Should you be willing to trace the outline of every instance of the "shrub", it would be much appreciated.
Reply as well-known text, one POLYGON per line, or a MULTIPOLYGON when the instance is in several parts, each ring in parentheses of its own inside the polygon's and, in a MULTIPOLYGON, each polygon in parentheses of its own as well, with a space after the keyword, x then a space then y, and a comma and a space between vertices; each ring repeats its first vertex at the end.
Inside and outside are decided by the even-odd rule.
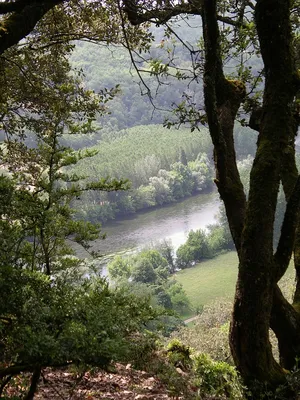
POLYGON ((180 246, 177 251, 177 264, 179 268, 185 268, 191 266, 195 262, 199 262, 212 256, 209 248, 206 232, 200 229, 195 231, 190 231, 186 243, 180 246))
POLYGON ((235 368, 224 362, 220 361, 213 361, 207 354, 199 354, 194 356, 194 360, 195 385, 199 388, 200 393, 210 394, 216 396, 220 396, 224 398, 233 400, 244 399, 243 393, 244 389, 242 385, 239 377, 235 368))
POLYGON ((107 282, 101 279, 88 279, 71 283, 65 273, 53 278, 34 272, 7 267, 0 269, 0 290, 6 300, 0 304, 0 346, 2 350, 0 358, 0 370, 5 377, 7 367, 21 366, 20 371, 32 370, 32 366, 54 366, 72 363, 105 366, 112 360, 121 360, 130 358, 130 345, 133 333, 143 332, 147 322, 153 320, 157 315, 156 311, 151 307, 147 298, 138 298, 124 290, 111 290, 108 286, 107 282))
POLYGON ((194 326, 188 328, 183 326, 179 331, 173 333, 172 337, 176 337, 184 343, 199 352, 208 354, 216 360, 230 362, 231 364, 231 356, 228 342, 229 322, 232 310, 232 302, 225 299, 222 299, 214 302, 208 305, 204 306, 203 310, 199 317, 195 322, 194 326))
POLYGON ((168 357, 169 360, 174 366, 179 367, 183 369, 188 369, 191 367, 192 361, 191 357, 192 351, 190 347, 186 345, 185 345, 177 339, 173 339, 168 345, 167 347, 168 357))

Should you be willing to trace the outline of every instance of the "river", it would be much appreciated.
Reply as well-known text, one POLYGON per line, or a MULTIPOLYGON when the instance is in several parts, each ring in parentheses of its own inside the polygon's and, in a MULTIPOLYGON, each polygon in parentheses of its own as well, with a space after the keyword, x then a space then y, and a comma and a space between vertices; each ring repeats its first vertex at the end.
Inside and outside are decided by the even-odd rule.
POLYGON ((209 194, 201 194, 193 196, 173 204, 152 210, 135 214, 125 219, 109 222, 102 227, 102 232, 105 232, 107 236, 105 240, 99 240, 92 242, 92 250, 104 255, 108 256, 116 253, 133 252, 141 248, 158 242, 167 239, 171 241, 174 248, 176 249, 185 242, 189 231, 204 228, 208 225, 215 222, 215 217, 218 212, 220 201, 216 192, 209 194))

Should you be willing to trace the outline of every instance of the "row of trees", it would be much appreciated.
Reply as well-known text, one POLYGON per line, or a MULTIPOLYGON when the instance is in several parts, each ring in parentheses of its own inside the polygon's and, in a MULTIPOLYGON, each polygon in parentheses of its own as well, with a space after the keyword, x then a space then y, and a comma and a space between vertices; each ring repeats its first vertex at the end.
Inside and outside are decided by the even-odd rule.
POLYGON ((176 265, 180 270, 195 265, 195 263, 210 259, 223 252, 229 251, 234 249, 234 247, 228 226, 223 226, 216 224, 209 227, 208 233, 202 230, 190 231, 186 243, 185 243, 179 247, 176 253, 176 265))
MULTIPOLYGON (((146 126, 139 126, 121 131, 117 131, 103 138, 98 137, 98 143, 90 149, 98 152, 90 163, 79 163, 76 170, 90 177, 101 176, 111 176, 119 178, 127 178, 132 182, 135 188, 143 184, 147 184, 149 177, 157 175, 159 169, 164 169, 169 170, 171 165, 176 162, 181 160, 181 153, 184 153, 186 161, 191 161, 196 159, 199 153, 206 153, 210 159, 212 153, 212 149, 210 139, 206 129, 192 132, 186 128, 165 130, 162 126, 152 125, 146 126)), ((65 135, 65 143, 77 150, 82 148, 89 147, 80 142, 90 135, 65 135)))
MULTIPOLYGON (((125 192, 97 193, 84 194, 74 205, 77 210, 77 217, 86 220, 93 222, 105 222, 120 216, 131 214, 149 208, 171 203, 197 193, 213 191, 213 168, 208 156, 204 153, 199 153, 195 161, 188 161, 185 152, 181 148, 179 160, 182 160, 170 165, 170 170, 159 169, 156 176, 151 176, 151 173, 159 168, 160 160, 153 155, 145 157, 139 164, 139 176, 143 176, 143 184, 135 189, 131 187, 131 189, 125 192)), ((246 192, 249 190, 249 180, 250 172, 253 161, 253 157, 249 156, 238 162, 238 167, 246 192)), ((276 240, 278 240, 280 230, 281 222, 283 218, 285 201, 281 194, 279 205, 277 210, 276 227, 276 240)))
MULTIPOLYGON (((77 210, 77 217, 94 222, 105 222, 118 216, 131 214, 141 210, 174 202, 190 195, 204 191, 210 191, 213 189, 212 178, 212 166, 206 154, 199 154, 196 160, 187 162, 185 154, 182 150, 183 162, 177 162, 171 165, 171 170, 160 169, 156 176, 151 176, 147 179, 148 183, 126 192, 115 192, 97 195, 97 193, 82 196, 80 204, 78 201, 74 204, 77 210)), ((149 156, 145 158, 145 169, 151 170, 151 160, 153 161, 154 156, 149 156)), ((147 170, 144 175, 148 176, 147 170)))

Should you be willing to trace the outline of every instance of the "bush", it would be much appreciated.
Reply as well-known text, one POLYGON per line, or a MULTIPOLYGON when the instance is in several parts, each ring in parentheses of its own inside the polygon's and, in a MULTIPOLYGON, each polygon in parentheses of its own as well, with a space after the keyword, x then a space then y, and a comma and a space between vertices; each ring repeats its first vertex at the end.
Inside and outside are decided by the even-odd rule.
POLYGON ((212 255, 208 244, 206 232, 200 229, 195 231, 190 231, 186 243, 180 246, 177 251, 177 266, 180 268, 185 268, 191 266, 195 262, 199 262, 204 259, 211 258, 212 255))
POLYGON ((244 389, 242 385, 239 377, 235 368, 224 362, 218 361, 213 361, 207 354, 199 354, 193 357, 194 362, 195 384, 199 389, 201 394, 209 394, 227 399, 235 400, 244 399, 243 393, 244 389))
POLYGON ((62 273, 54 279, 39 273, 7 267, 0 270, 0 290, 6 301, 0 303, 0 346, 2 350, 0 358, 0 371, 5 373, 7 367, 21 366, 21 370, 31 370, 33 366, 48 366, 65 365, 70 363, 79 364, 86 364, 105 367, 112 360, 130 359, 130 344, 133 334, 139 331, 142 333, 147 322, 154 319, 157 315, 156 311, 151 307, 147 298, 138 298, 124 290, 111 290, 104 279, 87 279, 83 281, 70 282, 69 275, 62 273))
POLYGON ((113 260, 109 262, 107 267, 109 275, 110 278, 115 281, 122 279, 128 280, 131 274, 131 269, 132 267, 128 258, 122 258, 122 257, 118 255, 116 256, 115 256, 113 260))
POLYGON ((209 354, 213 359, 232 363, 228 340, 229 325, 232 309, 232 302, 224 299, 213 302, 214 303, 204 306, 202 313, 199 316, 192 327, 183 327, 178 331, 173 333, 172 337, 176 337, 184 343, 199 352, 209 354))
POLYGON ((178 339, 174 339, 167 345, 168 358, 171 363, 177 367, 179 367, 183 369, 188 369, 192 366, 192 361, 191 357, 192 351, 190 347, 181 343, 178 339))
POLYGON ((191 308, 190 302, 184 290, 182 285, 174 280, 169 280, 167 283, 167 293, 169 294, 174 310, 178 312, 185 312, 190 310, 191 308))

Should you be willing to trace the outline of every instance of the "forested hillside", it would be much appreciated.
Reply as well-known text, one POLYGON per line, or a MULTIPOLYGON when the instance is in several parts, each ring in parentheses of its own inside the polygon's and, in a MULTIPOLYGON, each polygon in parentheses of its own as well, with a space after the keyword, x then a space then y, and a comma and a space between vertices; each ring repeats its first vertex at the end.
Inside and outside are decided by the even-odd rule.
MULTIPOLYGON (((110 114, 99 122, 105 131, 115 131, 139 125, 162 124, 166 118, 170 118, 170 112, 173 106, 182 102, 183 94, 186 90, 186 82, 170 77, 158 80, 150 72, 142 74, 143 84, 132 63, 128 50, 121 46, 101 46, 82 42, 76 44, 76 48, 72 55, 71 60, 73 66, 78 69, 82 69, 85 76, 84 81, 88 88, 97 91, 105 87, 109 88, 119 85, 120 93, 110 104, 110 114), (153 98, 153 104, 150 104, 148 88, 153 98)), ((154 30, 155 40, 151 47, 150 54, 145 54, 145 60, 152 58, 166 61, 166 54, 162 46, 164 29, 154 30)), ((178 47, 178 65, 188 65, 189 54, 183 45, 178 47)), ((194 30, 182 24, 179 30, 189 35, 194 44, 197 40, 193 38, 194 30)), ((190 83, 189 92, 193 94, 196 90, 196 83, 190 83)), ((140 68, 148 68, 146 61, 136 67, 140 68)), ((201 98, 201 92, 197 88, 198 94, 201 98)))
MULTIPOLYGON (((183 93, 193 94, 194 101, 202 101, 196 98, 196 90, 201 96, 201 92, 193 82, 186 88, 186 79, 178 81, 171 77, 157 81, 151 74, 142 74, 143 84, 133 67, 128 51, 121 47, 101 47, 94 44, 78 43, 71 57, 72 65, 82 70, 86 87, 97 92, 104 87, 111 88, 118 84, 119 91, 109 103, 109 114, 98 119, 94 134, 72 136, 64 134, 63 143, 77 150, 87 146, 98 153, 87 162, 79 162, 74 171, 92 179, 100 176, 115 178, 129 179, 131 190, 127 193, 110 194, 92 193, 82 196, 74 205, 78 211, 77 216, 92 221, 104 222, 122 215, 132 214, 137 211, 173 202, 198 192, 213 190, 212 171, 213 166, 212 157, 213 152, 211 139, 205 127, 200 125, 196 130, 191 131, 188 125, 166 129, 162 125, 165 120, 172 121, 176 117, 172 113, 172 109, 183 102, 183 93), (149 93, 141 96, 145 88, 144 84, 149 85, 153 99, 149 98, 149 93)), ((256 134, 248 128, 236 123, 235 138, 237 155, 241 160, 249 155, 254 155, 256 139, 256 134)), ((165 53, 161 44, 163 31, 159 30, 155 35, 155 43, 151 46, 150 57, 165 59, 165 53)), ((189 55, 184 45, 176 49, 179 65, 188 64, 189 55)), ((192 37, 193 29, 182 24, 177 27, 178 33, 192 37)))

